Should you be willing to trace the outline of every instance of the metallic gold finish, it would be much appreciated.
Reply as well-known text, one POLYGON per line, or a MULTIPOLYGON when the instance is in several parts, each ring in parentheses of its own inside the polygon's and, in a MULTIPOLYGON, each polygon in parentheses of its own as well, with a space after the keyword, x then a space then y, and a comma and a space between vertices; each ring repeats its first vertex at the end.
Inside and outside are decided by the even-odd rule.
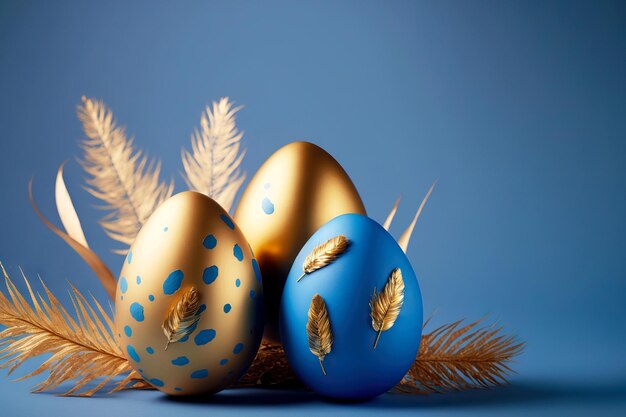
POLYGON ((373 347, 376 348, 382 332, 390 329, 394 324, 399 314, 403 304, 405 287, 400 268, 396 268, 391 273, 381 293, 377 293, 376 287, 370 301, 372 325, 377 334, 373 347))
POLYGON ((295 142, 285 146, 272 155, 259 169, 243 192, 235 213, 235 220, 245 233, 258 259, 262 273, 265 294, 266 320, 264 339, 269 343, 279 343, 278 324, 279 305, 285 281, 295 258, 302 247, 317 229, 338 215, 349 213, 366 214, 364 206, 354 185, 346 173, 336 160, 320 147, 307 142, 295 142))
POLYGON ((158 208, 139 233, 128 254, 118 282, 116 297, 116 323, 120 346, 135 369, 141 369, 142 376, 162 391, 172 395, 185 395, 216 392, 234 383, 252 362, 260 344, 263 326, 263 292, 260 278, 256 274, 253 254, 242 232, 232 221, 222 207, 205 195, 195 192, 184 192, 174 196, 158 208), (200 318, 187 339, 182 339, 164 349, 166 342, 162 326, 172 308, 191 288, 198 289, 200 318), (140 360, 132 357, 135 352, 140 360))
POLYGON ((304 276, 333 263, 339 256, 345 252, 349 245, 350 241, 343 235, 338 235, 315 247, 305 259, 302 267, 304 272, 297 280, 298 283, 304 276))
POLYGON ((327 374, 323 363, 324 357, 331 352, 333 341, 333 336, 328 311, 324 300, 319 294, 315 294, 311 300, 306 327, 308 338, 309 350, 318 358, 323 375, 327 374))

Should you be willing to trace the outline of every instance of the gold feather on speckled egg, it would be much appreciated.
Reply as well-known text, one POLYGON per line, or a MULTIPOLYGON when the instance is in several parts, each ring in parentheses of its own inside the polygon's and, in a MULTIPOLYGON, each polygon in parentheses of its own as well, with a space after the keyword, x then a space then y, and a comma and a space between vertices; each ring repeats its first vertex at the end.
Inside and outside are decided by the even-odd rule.
POLYGON ((180 300, 173 304, 167 316, 162 325, 162 328, 167 340, 165 347, 165 351, 171 343, 175 343, 187 336, 194 330, 200 318, 199 310, 200 304, 200 296, 198 291, 192 287, 184 293, 180 300))

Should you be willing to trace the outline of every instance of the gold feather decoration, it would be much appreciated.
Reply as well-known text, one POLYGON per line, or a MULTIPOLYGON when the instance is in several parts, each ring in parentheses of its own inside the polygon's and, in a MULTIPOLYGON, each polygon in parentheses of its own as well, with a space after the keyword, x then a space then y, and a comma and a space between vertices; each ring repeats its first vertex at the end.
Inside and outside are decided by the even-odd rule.
POLYGON ((424 394, 457 391, 503 385, 508 383, 507 377, 512 371, 509 365, 513 358, 522 352, 525 345, 514 336, 502 334, 503 328, 494 325, 479 327, 482 319, 462 325, 463 320, 441 326, 433 331, 422 336, 419 352, 414 363, 407 374, 396 389, 401 392, 415 394, 424 394))
POLYGON ((397 241, 402 250, 406 253, 413 231, 418 220, 425 205, 428 200, 438 181, 437 179, 431 186, 428 191, 426 195, 422 201, 412 221, 407 229, 405 230, 397 241))
POLYGON ((213 102, 212 107, 207 106, 201 117, 200 130, 195 130, 191 140, 192 151, 182 150, 182 160, 185 173, 184 178, 190 190, 196 191, 209 196, 219 203, 226 211, 230 211, 237 193, 245 179, 245 174, 241 170, 241 163, 245 155, 245 149, 242 149, 241 142, 243 135, 235 125, 235 115, 242 107, 234 107, 226 96, 217 102, 213 102))
POLYGON ((171 307, 169 312, 162 325, 163 331, 167 339, 165 349, 166 351, 170 343, 176 343, 186 336, 193 332, 200 318, 198 313, 200 305, 200 296, 198 291, 192 287, 184 293, 182 297, 175 303, 171 307))
MULTIPOLYGON (((173 194, 173 180, 168 184, 160 181, 160 162, 149 158, 133 146, 133 140, 127 138, 123 127, 119 127, 115 122, 111 111, 100 101, 83 97, 82 105, 78 106, 78 116, 83 125, 83 129, 86 137, 82 142, 83 156, 80 162, 87 175, 87 191, 106 204, 101 208, 110 211, 99 222, 109 237, 127 246, 131 244, 139 230, 156 208, 173 194)), ((128 248, 126 248, 115 252, 124 254, 128 248)))
POLYGON ((0 292, 0 324, 7 327, 0 333, 0 368, 8 368, 9 375, 27 360, 45 354, 52 355, 30 373, 17 380, 22 380, 48 371, 48 377, 35 388, 34 393, 53 389, 64 383, 73 381, 73 387, 61 395, 90 396, 102 389, 108 384, 113 384, 112 392, 128 388, 145 388, 147 385, 131 367, 113 338, 112 333, 113 323, 99 303, 93 298, 93 307, 79 291, 72 286, 70 295, 75 311, 75 320, 41 281, 46 296, 33 292, 27 277, 22 273, 28 292, 29 303, 12 282, 2 264, 0 262, 9 297, 0 292), (94 387, 86 388, 91 383, 101 379, 94 387))
POLYGON ((350 243, 349 239, 342 235, 338 235, 318 245, 308 254, 303 263, 303 274, 297 279, 297 283, 306 275, 331 264, 346 251, 350 243))
MULTIPOLYGON (((52 231, 66 242, 88 265, 94 272, 107 292, 110 298, 114 299, 116 288, 116 282, 115 278, 110 270, 106 265, 89 247, 85 246, 74 237, 60 229, 53 224, 45 217, 36 204, 33 196, 32 185, 33 182, 31 178, 28 185, 28 194, 31 205, 33 209, 44 224, 52 231)), ((57 187, 65 187, 62 178, 62 165, 58 172, 61 174, 61 181, 57 176, 57 187)), ((68 204, 74 209, 70 199, 63 204, 68 204)))
POLYGON ((378 343, 382 332, 390 329, 394 324, 401 310, 404 299, 404 292, 405 286, 400 268, 395 268, 390 275, 381 293, 377 293, 376 287, 370 301, 371 317, 371 323, 373 328, 377 333, 373 346, 375 350, 378 343))
POLYGON ((393 206, 383 224, 383 228, 388 231, 394 218, 401 200, 401 196, 399 196, 395 202, 393 206))
POLYGON ((308 313, 308 319, 306 327, 308 338, 308 342, 310 350, 319 360, 320 366, 324 375, 326 375, 326 371, 323 363, 324 357, 331 352, 333 341, 333 336, 328 311, 324 300, 319 294, 315 294, 311 301, 308 313))

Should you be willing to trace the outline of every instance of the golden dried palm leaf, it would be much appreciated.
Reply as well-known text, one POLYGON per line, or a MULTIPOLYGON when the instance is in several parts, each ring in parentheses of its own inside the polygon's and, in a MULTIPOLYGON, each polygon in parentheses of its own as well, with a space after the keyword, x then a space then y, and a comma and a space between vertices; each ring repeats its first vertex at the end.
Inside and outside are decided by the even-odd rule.
POLYGON ((200 304, 200 296, 197 290, 193 287, 186 291, 178 301, 173 304, 162 325, 163 331, 167 339, 165 349, 166 351, 170 343, 176 343, 193 332, 200 318, 199 310, 200 304))
POLYGON ((449 391, 458 391, 476 388, 485 388, 508 383, 506 376, 513 372, 509 366, 512 358, 520 354, 524 347, 524 343, 519 341, 515 336, 502 335, 502 327, 488 326, 478 327, 481 319, 462 326, 463 320, 444 325, 422 336, 419 352, 414 363, 408 373, 396 388, 398 391, 416 394, 424 394, 449 391))
MULTIPOLYGON (((132 243, 137 233, 149 217, 160 204, 173 194, 173 180, 168 184, 160 181, 160 162, 150 159, 134 147, 132 139, 127 138, 123 127, 117 126, 110 111, 103 102, 83 97, 82 105, 78 106, 78 116, 83 125, 86 137, 81 144, 83 151, 81 164, 87 175, 87 189, 91 194, 105 203, 102 208, 110 212, 101 219, 100 223, 109 237, 128 246, 132 243)), ((127 248, 115 252, 125 253, 127 248)))
POLYGON ((378 342, 383 331, 389 330, 394 324, 401 310, 403 304, 405 287, 400 268, 395 268, 390 275, 383 289, 379 294, 375 288, 370 301, 370 312, 372 328, 377 332, 373 347, 376 349, 378 342))
POLYGON ((45 293, 45 297, 33 291, 27 278, 23 275, 29 294, 30 304, 19 291, 8 276, 1 264, 9 297, 0 292, 0 324, 7 327, 0 334, 0 368, 9 368, 9 375, 28 359, 44 354, 52 355, 32 372, 20 378, 25 379, 49 371, 48 377, 34 389, 34 393, 53 389, 64 383, 72 381, 74 386, 62 395, 90 396, 102 389, 108 384, 113 384, 112 392, 127 388, 145 388, 146 384, 131 367, 117 345, 112 335, 113 323, 97 301, 93 299, 93 307, 74 286, 70 295, 75 311, 75 320, 41 281, 45 293), (91 382, 98 382, 94 387, 86 388, 91 382))
POLYGON ((245 179, 245 174, 241 170, 241 164, 246 152, 241 146, 243 135, 236 126, 235 115, 242 107, 234 107, 227 97, 212 103, 212 108, 207 106, 201 117, 200 130, 196 129, 191 139, 192 151, 182 150, 182 160, 185 173, 184 178, 190 190, 196 191, 209 196, 219 203, 226 211, 230 211, 236 195, 245 179))
POLYGON ((428 191, 417 210, 417 211, 411 223, 410 224, 397 241, 402 250, 406 253, 413 231, 418 220, 424 207, 428 200, 438 181, 437 179, 431 186, 428 191))
POLYGON ((333 336, 328 311, 324 300, 319 294, 315 294, 311 301, 308 313, 308 320, 306 326, 310 351, 318 358, 323 374, 326 375, 326 371, 323 364, 324 357, 329 354, 331 350, 333 341, 333 336))
POLYGON ((297 280, 298 283, 304 276, 324 267, 329 265, 333 262, 347 250, 350 242, 344 235, 338 235, 318 245, 308 254, 303 263, 303 273, 297 280))

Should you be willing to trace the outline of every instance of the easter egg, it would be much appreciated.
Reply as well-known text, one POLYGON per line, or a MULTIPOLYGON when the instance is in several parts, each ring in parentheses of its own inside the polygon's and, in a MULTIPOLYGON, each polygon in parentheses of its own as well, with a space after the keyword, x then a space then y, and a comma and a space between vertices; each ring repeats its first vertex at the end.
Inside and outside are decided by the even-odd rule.
POLYGON ((421 293, 415 274, 408 259, 393 237, 378 223, 363 215, 348 214, 337 217, 320 228, 308 241, 297 256, 290 272, 283 292, 280 319, 280 328, 283 345, 290 365, 301 380, 318 394, 341 399, 366 399, 383 393, 394 387, 406 374, 416 357, 421 339, 423 312, 421 293), (318 249, 328 242, 332 243, 338 236, 345 240, 345 246, 331 245, 330 250, 342 249, 334 252, 318 249), (307 254, 317 255, 311 272, 305 273, 302 266, 307 264, 307 254))
POLYGON ((234 215, 235 220, 245 232, 259 262, 263 278, 266 312, 265 341, 276 344, 280 341, 278 331, 278 315, 281 296, 284 284, 294 259, 303 245, 318 228, 339 214, 354 213, 365 214, 365 208, 354 185, 344 170, 334 158, 318 146, 307 142, 294 142, 283 147, 270 156, 253 177, 243 193, 234 215))
POLYGON ((187 395, 216 392, 234 383, 249 367, 259 347, 263 326, 263 291, 258 264, 242 232, 223 208, 207 196, 194 192, 184 192, 171 197, 156 210, 139 232, 127 255, 118 281, 115 302, 115 320, 120 346, 132 366, 144 379, 163 392, 173 395, 187 395))

